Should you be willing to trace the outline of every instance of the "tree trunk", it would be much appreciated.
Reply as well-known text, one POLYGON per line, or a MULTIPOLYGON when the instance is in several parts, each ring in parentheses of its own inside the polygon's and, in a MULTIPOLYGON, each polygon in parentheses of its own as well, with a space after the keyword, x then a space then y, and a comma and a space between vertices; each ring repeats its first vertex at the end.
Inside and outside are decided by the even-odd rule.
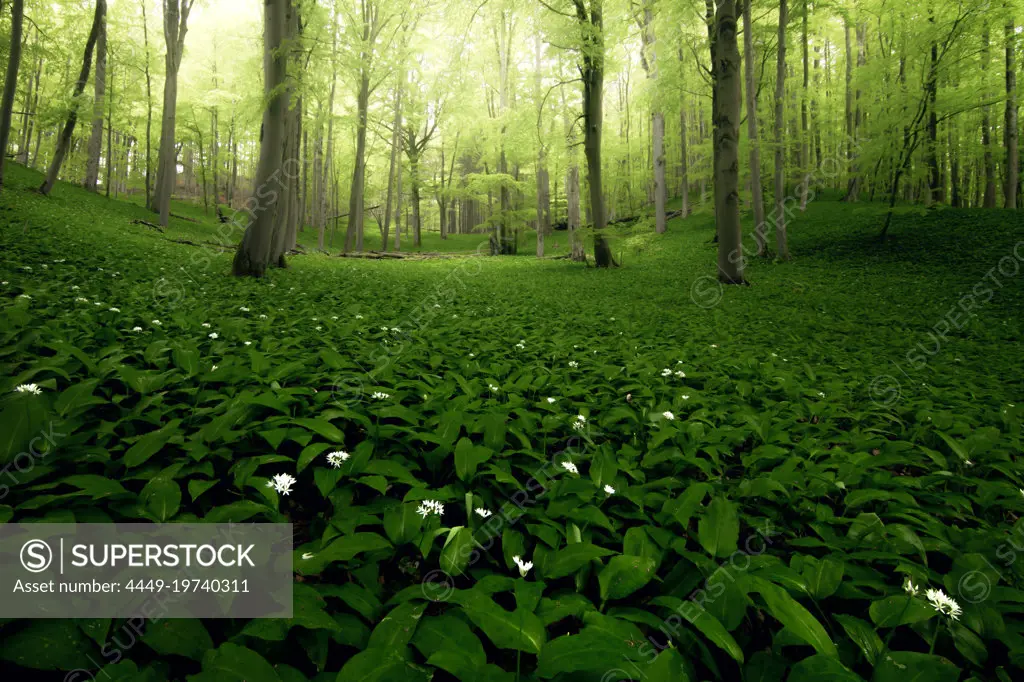
POLYGON ((1019 168, 1018 135, 1018 109, 1016 89, 1015 56, 1016 39, 1015 24, 1011 16, 1005 24, 1006 100, 1004 134, 1004 144, 1006 152, 1006 180, 1004 190, 1004 207, 1010 209, 1017 209, 1017 203, 1019 168))
MULTIPOLYGON (((102 148, 104 120, 105 90, 106 76, 106 21, 104 12, 104 18, 101 22, 97 38, 94 80, 94 96, 91 121, 92 125, 87 148, 87 154, 86 171, 83 185, 88 191, 97 192, 100 157, 102 148)), ((105 184, 109 184, 109 170, 110 160, 108 156, 107 161, 107 168, 105 184)))
MULTIPOLYGON (((54 155, 48 170, 47 175, 39 190, 43 195, 48 195, 55 183, 68 150, 77 120, 77 109, 73 103, 65 123, 57 139, 54 155)), ((101 26, 105 19, 106 5, 105 0, 97 0, 93 23, 85 48, 81 70, 73 92, 72 103, 76 102, 83 92, 90 73, 93 53, 101 26)))
POLYGON ((290 0, 264 0, 264 91, 267 102, 263 115, 260 143, 260 155, 255 180, 256 190, 254 195, 261 200, 247 227, 234 259, 233 271, 236 276, 264 276, 270 263, 278 212, 281 207, 278 190, 282 183, 280 176, 282 172, 285 126, 288 104, 288 94, 284 89, 289 55, 282 47, 288 37, 290 0))
POLYGON ((145 156, 145 165, 144 169, 145 177, 145 208, 151 211, 152 205, 151 172, 151 151, 152 107, 152 90, 150 68, 150 57, 148 39, 148 25, 146 13, 146 0, 139 0, 142 11, 145 57, 144 70, 146 81, 147 114, 146 127, 145 156))
POLYGON ((804 0, 802 22, 802 57, 803 79, 801 95, 801 127, 800 162, 803 175, 803 180, 800 186, 800 210, 805 212, 808 199, 809 185, 811 180, 810 165, 809 114, 808 109, 810 93, 809 88, 809 74, 808 27, 809 1, 804 0))
POLYGON ((786 230, 785 179, 785 150, 784 146, 785 112, 786 44, 786 26, 788 19, 787 0, 780 0, 778 39, 775 114, 775 168, 774 189, 777 256, 786 261, 789 257, 786 230))
POLYGON ((21 58, 23 18, 23 0, 14 0, 12 6, 12 21, 10 51, 6 72, 3 93, 0 102, 0 187, 3 183, 3 172, 13 113, 13 107, 21 58))
POLYGON ((747 125, 750 144, 749 158, 753 212, 755 229, 754 233, 758 257, 767 256, 766 224, 760 170, 760 152, 757 110, 757 93, 754 64, 753 27, 751 16, 751 0, 743 0, 744 40, 744 63, 746 86, 747 125))
POLYGON ((116 72, 111 53, 110 60, 111 86, 107 106, 107 140, 106 169, 104 175, 104 179, 105 197, 110 198, 111 185, 115 184, 116 180, 115 172, 117 167, 114 160, 112 144, 113 130, 113 105, 115 93, 114 92, 116 80, 116 72))
MULTIPOLYGON (((667 192, 665 172, 664 134, 665 126, 664 115, 660 108, 660 103, 655 92, 655 104, 652 110, 652 155, 654 182, 655 223, 656 233, 664 233, 666 229, 666 214, 667 192)), ((643 21, 641 28, 641 33, 644 49, 642 62, 648 77, 655 86, 658 78, 656 47, 656 38, 653 23, 652 0, 644 0, 643 21)))
POLYGON ((401 137, 400 133, 402 117, 401 111, 402 93, 404 82, 404 68, 399 68, 395 91, 394 108, 394 117, 390 155, 383 231, 382 238, 382 251, 387 251, 389 244, 389 233, 392 216, 391 209, 393 204, 396 175, 396 165, 400 165, 399 147, 401 143, 401 137))
POLYGON ((161 227, 167 227, 169 219, 171 197, 176 183, 177 167, 175 136, 177 90, 177 79, 187 27, 187 19, 194 0, 164 0, 164 33, 166 45, 162 122, 157 169, 157 179, 154 200, 154 210, 159 213, 161 227))
POLYGON ((737 36, 737 0, 718 0, 714 27, 715 37, 713 58, 717 66, 714 81, 716 109, 713 114, 715 159, 714 166, 714 184, 716 231, 718 235, 718 280, 727 284, 745 284, 742 246, 739 193, 739 135, 742 97, 741 90, 740 58, 737 36))
POLYGON ((583 85, 584 154, 586 158, 591 217, 594 233, 594 257, 596 267, 608 267, 617 266, 611 251, 610 245, 603 233, 606 226, 606 218, 602 183, 601 146, 603 119, 603 85, 605 52, 604 48, 602 0, 591 0, 588 18, 580 0, 577 4, 578 17, 584 32, 581 73, 583 85))

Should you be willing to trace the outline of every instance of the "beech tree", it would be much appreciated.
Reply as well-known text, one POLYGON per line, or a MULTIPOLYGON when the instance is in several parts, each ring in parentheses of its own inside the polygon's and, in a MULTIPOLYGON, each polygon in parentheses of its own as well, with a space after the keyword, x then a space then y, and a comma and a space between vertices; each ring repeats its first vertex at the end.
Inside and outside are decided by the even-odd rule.
POLYGON ((0 187, 3 183, 3 169, 6 158, 3 153, 6 149, 9 137, 13 113, 13 109, 21 57, 22 33, 24 6, 23 0, 14 0, 11 7, 12 13, 11 46, 5 77, 4 89, 0 101, 0 187))
POLYGON ((171 197, 176 182, 177 172, 177 157, 175 143, 175 132, 177 97, 177 79, 188 26, 187 21, 195 0, 163 0, 163 22, 166 47, 165 60, 165 75, 160 143, 159 148, 153 210, 159 214, 161 225, 167 227, 169 219, 171 197))

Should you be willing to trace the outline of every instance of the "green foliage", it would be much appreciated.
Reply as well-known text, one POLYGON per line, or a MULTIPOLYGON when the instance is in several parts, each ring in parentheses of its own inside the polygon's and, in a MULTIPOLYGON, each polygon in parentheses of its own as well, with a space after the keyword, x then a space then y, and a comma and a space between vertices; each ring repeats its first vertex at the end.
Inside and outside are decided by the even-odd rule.
MULTIPOLYGON (((0 201, 0 281, 0 448, 8 474, 0 484, 0 521, 291 521, 297 525, 294 619, 148 623, 139 644, 114 661, 106 645, 128 625, 120 621, 13 621, 0 624, 0 661, 18 679, 82 668, 115 680, 683 680, 1009 680, 1023 663, 1021 565, 1014 548, 1024 506, 1019 395, 1022 280, 1010 276, 934 349, 928 344, 939 320, 1018 244, 1024 225, 1017 213, 949 211, 896 217, 890 246, 872 241, 880 209, 817 201, 792 222, 793 264, 750 264, 752 287, 727 289, 717 307, 699 307, 689 297, 693 280, 709 273, 710 218, 675 220, 653 250, 616 272, 518 256, 393 263, 299 255, 261 281, 229 278, 230 253, 179 244, 129 222, 143 210, 60 185, 48 200, 30 191, 39 177, 13 164, 0 201), (923 590, 940 588, 963 607, 957 621, 935 612, 923 590), (264 485, 277 472, 298 478, 288 496, 264 485), (443 515, 417 513, 426 499, 444 504, 443 515), (337 449, 350 455, 337 469, 326 458, 337 449), (903 591, 906 577, 922 590, 916 597, 903 591), (42 394, 14 391, 35 382, 42 394)), ((173 220, 170 233, 215 229, 173 220)))

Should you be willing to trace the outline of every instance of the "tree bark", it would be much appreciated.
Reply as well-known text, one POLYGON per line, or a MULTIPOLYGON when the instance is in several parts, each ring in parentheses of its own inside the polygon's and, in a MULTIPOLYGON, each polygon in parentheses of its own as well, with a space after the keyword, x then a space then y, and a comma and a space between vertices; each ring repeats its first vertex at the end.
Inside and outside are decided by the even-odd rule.
POLYGON ((718 0, 714 26, 715 40, 713 58, 717 66, 714 81, 716 109, 713 114, 715 159, 714 166, 714 184, 716 231, 718 235, 718 280, 727 284, 745 284, 740 216, 739 187, 739 135, 742 97, 741 90, 740 58, 737 35, 737 0, 718 0))
POLYGON ((290 0, 264 0, 264 91, 267 102, 262 121, 259 160, 255 180, 254 198, 259 200, 234 258, 233 271, 236 276, 248 276, 263 277, 270 266, 278 213, 281 208, 278 191, 282 183, 281 175, 284 156, 285 121, 288 105, 288 94, 283 88, 287 75, 288 54, 282 47, 288 37, 290 0))
POLYGON ((787 0, 780 0, 778 38, 775 115, 775 168, 774 187, 776 248, 778 257, 784 260, 789 258, 786 230, 785 179, 785 140, 784 136, 785 124, 786 32, 786 26, 788 19, 787 0))
POLYGON ((13 114, 13 109, 21 58, 23 21, 24 9, 23 0, 14 0, 12 6, 12 21, 10 51, 6 72, 3 93, 0 102, 0 187, 3 183, 3 172, 6 159, 6 153, 13 114))
POLYGON ((804 0, 803 4, 802 27, 802 58, 803 78, 801 96, 801 125, 800 162, 803 180, 800 186, 800 210, 805 212, 809 193, 809 185, 812 177, 810 171, 809 116, 808 107, 810 94, 809 87, 809 59, 808 26, 809 4, 808 0, 804 0))
POLYGON ((643 21, 641 27, 641 34, 644 46, 642 63, 649 79, 654 86, 654 105, 651 112, 652 128, 652 154, 654 182, 655 223, 656 233, 665 233, 667 225, 666 216, 667 192, 665 170, 664 135, 665 127, 664 115, 661 110, 656 86, 658 75, 656 49, 656 38, 653 23, 652 0, 645 0, 643 10, 643 21))
POLYGON ((62 164, 68 150, 77 120, 77 110, 75 104, 84 90, 91 69, 93 53, 97 40, 101 24, 105 20, 106 6, 105 0, 97 0, 96 8, 92 27, 86 43, 81 70, 73 92, 72 105, 64 125, 58 137, 54 154, 45 179, 39 190, 43 195, 48 195, 57 180, 62 164))
MULTIPOLYGON (((97 192, 100 157, 102 148, 104 121, 105 89, 106 77, 106 22, 105 13, 100 25, 97 38, 94 80, 94 96, 91 121, 91 133, 88 141, 86 171, 83 185, 88 191, 97 192)), ((109 184, 109 170, 110 160, 108 156, 107 161, 107 170, 105 184, 109 184)))
POLYGON ((747 124, 750 147, 749 157, 752 201, 755 229, 754 234, 758 256, 763 257, 767 255, 766 221, 765 217, 763 191, 761 182, 760 149, 757 109, 757 91, 754 65, 753 26, 751 16, 751 0, 743 0, 744 40, 744 63, 746 86, 747 124))
POLYGON ((1004 131, 1004 144, 1006 152, 1006 180, 1004 190, 1004 207, 1010 209, 1017 209, 1017 204, 1019 169, 1018 134, 1018 110, 1016 86, 1015 57, 1016 41, 1015 24, 1013 18, 1009 16, 1004 28, 1005 37, 1006 87, 1006 101, 1004 131))
POLYGON ((175 140, 176 106, 177 98, 177 77, 182 55, 185 36, 187 32, 187 20, 194 0, 164 0, 164 34, 166 46, 165 63, 165 77, 160 141, 157 168, 157 178, 154 199, 154 210, 159 213, 161 226, 166 227, 169 221, 170 203, 177 176, 177 162, 175 140))

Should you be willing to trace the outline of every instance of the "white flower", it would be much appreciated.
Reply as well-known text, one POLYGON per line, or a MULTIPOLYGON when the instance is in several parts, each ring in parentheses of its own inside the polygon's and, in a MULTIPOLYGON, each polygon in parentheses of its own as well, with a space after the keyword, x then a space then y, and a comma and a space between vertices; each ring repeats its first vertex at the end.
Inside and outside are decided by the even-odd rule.
POLYGON ((516 344, 516 348, 521 349, 525 349, 525 344, 524 344, 520 342, 516 344))
POLYGON ((534 567, 532 562, 523 562, 520 556, 514 556, 513 560, 517 566, 520 572, 521 577, 525 577, 529 571, 534 567))
POLYGON ((273 477, 273 486, 278 493, 283 495, 287 495, 291 492, 291 487, 296 483, 296 479, 292 476, 286 473, 278 474, 273 477))
POLYGON ((489 383, 488 387, 491 392, 497 392, 499 391, 499 387, 489 383))
POLYGON ((685 401, 690 399, 690 397, 688 394, 684 394, 680 397, 683 398, 681 399, 685 401))
POLYGON ((471 358, 473 358, 475 357, 475 353, 472 353, 472 352, 467 355, 471 358))
POLYGON ((139 332, 143 331, 143 328, 140 326, 136 326, 131 330, 134 332, 139 332))
POLYGON ((431 514, 439 516, 443 514, 444 507, 443 504, 435 500, 423 500, 417 510, 420 515, 425 518, 431 514))
POLYGON ((492 515, 492 512, 484 508, 477 508, 473 511, 478 515, 483 518, 487 518, 492 515))
POLYGON ((579 365, 577 361, 570 361, 568 364, 570 368, 578 368, 579 365))
POLYGON ((389 328, 385 326, 383 326, 382 325, 381 330, 387 332, 389 328))
POLYGON ((663 377, 667 377, 672 375, 672 370, 668 368, 662 370, 661 374, 663 377))
POLYGON ((317 317, 313 317, 312 319, 311 317, 312 321, 318 321, 318 318, 317 317))
POLYGON ((211 325, 208 323, 203 322, 201 326, 204 328, 209 328, 211 325))
POLYGON ((267 319, 267 315, 263 314, 258 315, 259 319, 267 319))
POLYGON ((215 371, 218 369, 218 365, 214 364, 212 366, 210 371, 215 371))
POLYGON ((974 464, 972 460, 968 459, 967 458, 964 462, 964 464, 968 467, 972 467, 974 464))
POLYGON ((78 302, 88 303, 89 302, 87 298, 83 297, 77 297, 75 300, 78 302))
POLYGON ((253 344, 252 343, 251 341, 245 341, 244 344, 245 346, 249 346, 253 344))
POLYGON ((839 489, 844 490, 846 489, 846 484, 842 481, 837 481, 835 486, 839 489))
POLYGON ((903 588, 906 593, 912 596, 916 596, 919 591, 918 587, 913 584, 912 580, 909 576, 905 581, 903 588))
POLYGON ((340 468, 343 462, 349 459, 350 455, 344 451, 335 451, 327 454, 327 461, 335 468, 340 468))
POLYGON ((120 312, 120 309, 116 307, 113 307, 109 308, 110 313, 111 312, 118 313, 120 312))
POLYGON ((94 305, 97 306, 101 306, 103 305, 102 302, 96 301, 98 302, 94 302, 94 305))
POLYGON ((214 332, 213 332, 208 335, 210 339, 215 339, 219 338, 219 337, 218 333, 214 332))
POLYGON ((162 323, 157 319, 155 319, 151 321, 151 324, 155 326, 161 326, 162 323))
POLYGON ((713 348, 718 348, 718 345, 716 344, 711 344, 710 347, 713 348))
POLYGON ((670 421, 675 419, 675 415, 671 412, 670 411, 666 411, 662 413, 662 415, 666 420, 670 420, 670 421))
POLYGON ((322 327, 320 326, 316 326, 315 329, 317 331, 322 331, 322 327))
MULTIPOLYGON (((26 271, 30 271, 32 270, 31 266, 22 266, 22 269, 26 271)), ((100 269, 102 269, 101 267, 100 269)))
POLYGON ((400 328, 394 327, 392 327, 390 331, 393 333, 401 333, 401 332, 400 328))
MULTIPOLYGON (((71 290, 76 291, 80 289, 81 288, 77 285, 73 285, 71 288, 71 290)), ((6 282, 3 282, 3 284, 6 284, 6 282)))
POLYGON ((28 300, 31 300, 32 297, 29 295, 25 294, 21 294, 17 297, 20 298, 28 300))
POLYGON ((561 463, 561 466, 568 471, 575 474, 579 474, 578 468, 574 463, 567 461, 561 463))
POLYGON ((549 404, 552 404, 556 402, 556 398, 552 397, 549 397, 546 399, 549 404))
POLYGON ((23 384, 16 387, 15 391, 21 393, 30 393, 36 395, 40 395, 42 391, 36 384, 32 383, 23 384))
POLYGON ((315 554, 307 552, 302 554, 301 558, 304 560, 309 560, 313 558, 314 558, 315 554))
POLYGON ((333 315, 332 317, 331 315, 331 319, 336 321, 337 320, 339 319, 337 315, 333 315))
POLYGON ((273 480, 268 480, 266 484, 267 489, 268 488, 272 488, 274 487, 274 483, 273 480))
POLYGON ((434 304, 434 308, 439 308, 437 309, 441 308, 441 306, 440 304, 434 304))
POLYGON ((819 397, 824 398, 826 397, 826 394, 823 392, 819 391, 818 393, 819 397))
POLYGON ((384 400, 389 398, 391 396, 387 393, 378 391, 372 394, 371 398, 378 400, 384 400))
POLYGON ((363 319, 363 316, 360 314, 356 314, 355 317, 355 319, 363 319))
POLYGON ((686 376, 685 372, 680 370, 681 371, 677 371, 674 373, 677 378, 685 378, 686 376))
POLYGON ((608 495, 612 495, 616 492, 614 488, 612 486, 608 485, 604 485, 603 489, 608 495))
POLYGON ((240 311, 245 312, 249 312, 250 310, 249 308, 244 306, 240 306, 239 309, 240 311))
POLYGON ((581 430, 585 427, 586 423, 586 418, 583 414, 578 414, 574 419, 571 425, 574 430, 581 430))
POLYGON ((933 608, 937 611, 957 621, 962 611, 960 605, 941 590, 929 589, 926 593, 926 598, 930 601, 933 608))

